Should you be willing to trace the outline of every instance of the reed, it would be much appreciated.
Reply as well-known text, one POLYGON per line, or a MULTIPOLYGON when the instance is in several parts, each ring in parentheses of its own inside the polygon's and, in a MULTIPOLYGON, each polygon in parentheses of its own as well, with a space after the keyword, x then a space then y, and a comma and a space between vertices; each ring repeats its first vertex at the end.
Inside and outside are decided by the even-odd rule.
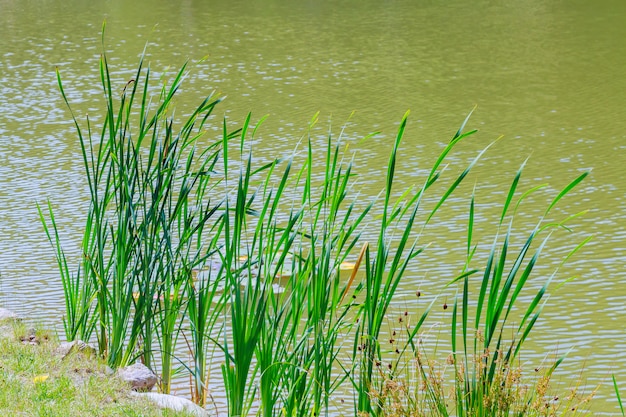
MULTIPOLYGON (((475 318, 471 320, 471 307, 470 280, 475 271, 469 271, 453 282, 462 282, 461 296, 454 303, 452 328, 456 328, 458 317, 460 313, 461 340, 462 346, 458 347, 456 329, 452 333, 451 341, 457 372, 463 373, 462 384, 459 379, 456 387, 457 411, 458 416, 508 413, 508 404, 494 401, 488 402, 485 398, 495 399, 499 395, 498 388, 502 386, 501 376, 511 372, 523 345, 540 315, 548 288, 559 268, 546 278, 529 303, 521 308, 521 318, 516 317, 517 325, 510 329, 511 314, 519 304, 518 300, 534 271, 544 249, 555 229, 567 229, 567 222, 584 213, 578 213, 561 221, 543 222, 553 207, 579 183, 587 176, 586 172, 575 179, 554 197, 543 214, 518 251, 511 252, 511 237, 513 233, 515 212, 526 197, 539 189, 532 189, 519 197, 503 237, 497 231, 483 270, 474 314, 475 318), (472 358, 482 358, 478 362, 472 358)), ((498 229, 503 228, 523 170, 523 164, 512 183, 502 209, 498 229)), ((472 247, 473 213, 474 202, 472 198, 468 228, 468 255, 466 266, 471 263, 476 246, 472 247)), ((562 264, 582 248, 588 240, 584 240, 563 259, 562 264)), ((564 357, 555 362, 546 375, 548 379, 564 357)))
MULTIPOLYGON (((378 415, 380 407, 371 403, 371 390, 378 391, 381 387, 375 387, 373 376, 377 363, 382 362, 379 339, 382 324, 397 288, 411 262, 424 251, 424 246, 419 246, 419 239, 421 232, 414 232, 414 226, 420 212, 421 203, 426 193, 439 179, 443 171, 442 164, 449 153, 463 140, 474 134, 475 130, 463 133, 465 125, 469 119, 469 115, 451 140, 438 157, 423 184, 412 197, 392 203, 391 198, 399 148, 405 131, 408 111, 400 125, 388 162, 382 214, 377 244, 373 254, 368 247, 365 253, 366 266, 365 293, 366 298, 363 307, 363 320, 359 327, 356 343, 355 356, 359 356, 361 360, 358 387, 358 412, 378 415), (400 236, 394 234, 398 229, 400 236)), ((422 230, 462 182, 476 163, 491 145, 490 144, 463 170, 436 200, 434 207, 425 213, 422 230)), ((413 340, 418 334, 430 310, 429 306, 409 332, 407 342, 413 345, 413 340)))
MULTIPOLYGON (((214 262, 209 261, 208 267, 204 272, 200 266, 196 270, 196 280, 190 279, 186 280, 187 311, 184 317, 189 323, 190 342, 187 342, 191 359, 190 370, 190 384, 192 401, 202 406, 207 405, 209 374, 207 364, 207 357, 210 347, 209 341, 222 331, 218 323, 224 304, 225 293, 220 290, 222 285, 224 270, 222 265, 217 266, 214 262)), ((209 244, 210 249, 215 247, 215 240, 209 244)), ((193 271, 190 276, 193 278, 193 271)))
MULTIPOLYGON (((192 400, 206 406, 209 396, 211 352, 222 352, 221 372, 230 417, 257 413, 262 416, 332 415, 334 393, 341 387, 353 387, 355 413, 359 415, 509 415, 512 402, 487 401, 516 388, 501 378, 515 373, 519 353, 539 317, 548 288, 560 268, 550 275, 523 310, 512 333, 509 325, 549 238, 582 212, 558 221, 546 221, 556 204, 587 176, 583 173, 553 198, 519 250, 511 250, 515 213, 528 196, 541 190, 539 186, 517 196, 523 164, 510 186, 485 265, 476 265, 477 243, 474 236, 475 196, 468 196, 467 256, 459 261, 459 273, 446 287, 459 287, 452 308, 450 335, 454 409, 450 411, 442 381, 419 342, 436 299, 409 325, 399 329, 394 358, 389 360, 381 347, 381 335, 399 286, 429 242, 422 242, 423 231, 494 143, 489 143, 455 174, 447 175, 448 157, 477 131, 464 131, 470 115, 437 157, 418 189, 397 190, 394 184, 409 112, 403 118, 389 152, 384 186, 378 197, 363 205, 353 164, 358 154, 349 152, 343 129, 338 135, 329 130, 323 152, 317 150, 312 137, 317 118, 312 119, 308 133, 289 155, 261 162, 254 156, 257 133, 264 119, 254 122, 250 113, 239 128, 224 120, 217 138, 212 137, 207 122, 221 100, 210 95, 180 122, 174 116, 175 99, 188 69, 186 64, 155 91, 150 71, 142 59, 128 84, 113 82, 105 53, 100 60, 100 78, 107 111, 100 133, 94 135, 89 118, 85 129, 72 112, 81 150, 90 199, 79 264, 74 273, 63 249, 51 204, 38 210, 47 237, 53 247, 64 288, 66 304, 65 332, 67 338, 97 339, 101 356, 114 368, 140 359, 159 374, 161 391, 169 392, 177 368, 189 372, 192 400), (340 271, 347 260, 354 261, 347 280, 340 271), (363 233, 373 227, 376 231, 371 242, 363 239, 363 233), (432 187, 446 177, 444 189, 432 187), (383 360, 390 364, 384 373, 379 367, 383 360), (180 352, 183 338, 186 343, 186 355, 180 352)), ((563 259, 562 265, 585 245, 584 240, 563 259)), ((58 73, 58 85, 66 104, 71 108, 58 73)), ((559 358, 546 374, 548 378, 564 358, 559 358)))
MULTIPOLYGON (((225 267, 226 283, 229 302, 228 311, 231 337, 224 337, 223 348, 226 358, 222 368, 229 408, 229 415, 236 416, 247 415, 253 395, 254 384, 248 381, 257 372, 252 363, 265 323, 269 299, 271 297, 273 276, 263 272, 270 267, 275 254, 275 247, 280 246, 283 238, 288 248, 290 231, 288 226, 282 234, 274 229, 273 219, 274 205, 280 198, 281 185, 277 196, 273 199, 271 195, 260 194, 260 211, 255 210, 254 205, 259 200, 256 193, 250 193, 255 174, 267 172, 266 186, 276 165, 272 163, 257 170, 252 169, 252 157, 249 153, 247 158, 243 159, 235 179, 234 203, 226 198, 223 234, 224 245, 219 255, 225 267), (266 239, 278 238, 273 245, 268 245, 266 239), (247 219, 249 215, 254 215, 256 224, 247 219), (257 271, 253 271, 253 266, 257 266, 257 271), (250 230, 252 237, 247 239, 250 230)), ((229 144, 225 133, 223 144, 225 186, 231 186, 231 175, 228 158, 229 152, 229 144)), ((241 149, 243 149, 250 120, 248 116, 242 130, 241 141, 241 149)))
POLYGON ((568 230, 567 223, 585 212, 577 213, 559 221, 544 221, 556 204, 586 177, 588 173, 581 174, 559 192, 551 201, 536 225, 516 251, 512 251, 515 213, 526 198, 544 187, 534 187, 520 195, 511 214, 509 214, 525 162, 512 180, 484 268, 471 269, 478 246, 473 240, 475 202, 473 195, 470 200, 467 242, 467 255, 464 268, 459 276, 447 284, 461 286, 453 304, 450 334, 452 356, 455 406, 453 411, 448 409, 441 382, 432 376, 437 372, 416 345, 412 344, 413 352, 418 361, 420 376, 427 388, 429 406, 436 415, 476 416, 491 415, 540 415, 550 377, 564 359, 565 354, 555 361, 536 384, 544 387, 544 391, 521 390, 518 362, 518 356, 533 327, 539 318, 549 286, 561 266, 588 242, 589 238, 583 240, 568 253, 552 274, 546 277, 534 295, 528 293, 527 285, 551 236, 557 229, 568 230), (529 303, 520 306, 519 298, 521 294, 532 298, 529 303), (481 276, 473 285, 473 276, 481 276), (512 320, 518 324, 514 326, 510 324, 512 320))
MULTIPOLYGON (((178 131, 170 109, 186 72, 186 64, 174 75, 171 84, 162 84, 155 101, 150 92, 151 72, 144 65, 143 55, 132 78, 120 91, 111 78, 106 53, 100 59, 100 73, 106 108, 105 118, 100 135, 94 135, 88 117, 86 130, 82 128, 76 116, 72 113, 82 152, 85 174, 90 192, 90 202, 83 241, 81 262, 76 275, 71 274, 60 241, 52 210, 48 207, 52 228, 47 228, 42 208, 39 213, 49 240, 55 247, 67 301, 66 337, 89 340, 95 330, 100 353, 112 367, 123 366, 139 359, 152 368, 156 351, 161 361, 162 391, 169 391, 172 360, 182 317, 186 307, 185 294, 192 267, 204 263, 206 254, 203 250, 204 229, 213 217, 217 217, 219 204, 207 199, 208 191, 213 185, 209 180, 217 160, 217 146, 208 146, 199 153, 195 143, 205 135, 204 125, 220 98, 207 97, 186 119, 178 131), (157 350, 153 345, 155 340, 160 344, 157 350)), ((58 83, 62 96, 71 111, 58 71, 58 83)))
POLYGON ((626 413, 624 409, 621 397, 615 375, 612 375, 612 378, 614 390, 619 406, 622 416, 626 416, 626 413))

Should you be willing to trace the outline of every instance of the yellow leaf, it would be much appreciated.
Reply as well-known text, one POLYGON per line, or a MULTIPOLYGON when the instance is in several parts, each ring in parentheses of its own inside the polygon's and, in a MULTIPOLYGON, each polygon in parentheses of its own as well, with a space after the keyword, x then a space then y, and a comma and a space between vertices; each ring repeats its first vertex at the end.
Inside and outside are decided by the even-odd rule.
POLYGON ((48 374, 41 374, 43 375, 39 375, 33 378, 33 382, 36 383, 34 384, 41 383, 47 380, 49 376, 48 374))

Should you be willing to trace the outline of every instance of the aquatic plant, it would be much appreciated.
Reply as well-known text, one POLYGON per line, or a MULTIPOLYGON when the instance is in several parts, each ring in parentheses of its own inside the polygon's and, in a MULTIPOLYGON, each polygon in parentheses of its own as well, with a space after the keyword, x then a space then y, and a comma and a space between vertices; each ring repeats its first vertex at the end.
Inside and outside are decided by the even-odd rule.
POLYGON ((612 375, 612 378, 614 390, 619 406, 622 416, 626 416, 626 413, 624 409, 621 397, 615 375, 612 375))
MULTIPOLYGON (((587 176, 584 172, 555 196, 519 250, 511 250, 515 213, 525 198, 541 189, 535 186, 521 195, 510 214, 523 168, 513 178, 485 264, 474 267, 477 246, 473 235, 475 212, 474 195, 468 197, 467 253, 447 287, 460 286, 452 307, 450 367, 454 369, 454 407, 449 410, 446 394, 433 362, 419 341, 436 298, 422 310, 417 320, 399 330, 393 360, 381 348, 381 336, 399 285, 428 245, 422 234, 494 142, 486 144, 468 164, 449 163, 449 156, 477 131, 464 131, 468 116, 415 189, 395 190, 394 185, 409 113, 404 116, 389 151, 385 181, 378 198, 362 203, 353 164, 359 153, 349 153, 343 129, 337 136, 330 130, 319 154, 312 136, 317 117, 312 120, 309 131, 291 154, 261 161, 254 157, 254 143, 263 119, 253 123, 250 113, 239 128, 224 119, 216 130, 208 127, 219 98, 209 96, 179 122, 174 116, 175 99, 188 69, 186 64, 156 90, 143 56, 129 82, 112 81, 106 53, 100 59, 100 77, 107 110, 100 134, 94 134, 88 117, 86 129, 72 113, 80 144, 90 200, 78 268, 73 273, 63 249, 51 204, 39 211, 44 230, 55 251, 66 299, 65 337, 98 340, 99 354, 114 368, 140 359, 160 375, 160 390, 169 392, 177 368, 190 373, 192 399, 202 405, 207 404, 210 379, 207 364, 212 352, 219 351, 229 416, 247 415, 258 408, 260 415, 331 415, 333 393, 349 384, 354 390, 354 412, 360 415, 390 415, 390 407, 403 415, 504 415, 512 411, 511 402, 489 400, 517 388, 506 383, 516 374, 518 354, 539 317, 547 289, 560 268, 542 282, 512 333, 509 323, 550 235, 582 213, 557 221, 544 221, 556 204, 587 176), (370 229, 376 230, 370 242, 362 236, 370 229), (398 377, 412 369, 405 386, 398 377), (396 408, 402 394, 408 407, 396 408)), ((71 108, 58 72, 58 84, 65 103, 71 108)), ((562 264, 585 244, 584 240, 564 258, 562 264)), ((545 375, 549 377, 563 359, 559 358, 545 375)))
MULTIPOLYGON (((540 315, 548 288, 561 266, 590 240, 585 239, 567 254, 557 268, 543 282, 532 298, 531 302, 521 307, 518 300, 534 272, 543 250, 555 229, 567 229, 567 222, 585 213, 581 212, 559 221, 544 222, 555 205, 589 174, 584 172, 565 187, 553 198, 519 250, 511 251, 511 238, 514 228, 515 213, 526 198, 544 187, 534 187, 520 196, 509 219, 505 234, 501 237, 500 230, 504 225, 523 170, 524 162, 514 178, 503 206, 497 229, 479 283, 478 296, 473 295, 470 280, 480 270, 468 270, 449 284, 462 283, 461 295, 454 300, 452 323, 451 342, 456 374, 456 416, 510 415, 509 405, 505 400, 508 387, 506 382, 509 375, 516 372, 514 366, 523 345, 540 315), (511 329, 511 317, 514 307, 521 308, 522 314, 515 322, 520 323, 511 329), (457 324, 462 328, 460 336, 462 347, 458 346, 457 324), (472 313, 476 318, 470 320, 472 313), (477 306, 472 306, 474 299, 477 306)), ((473 241, 474 199, 472 195, 469 211, 466 269, 471 265, 477 247, 473 241)), ((565 357, 560 357, 550 368, 544 377, 548 379, 565 357)), ((520 410, 515 413, 523 416, 527 410, 520 410)))
MULTIPOLYGON (((186 72, 186 64, 175 74, 171 84, 162 86, 155 99, 150 89, 151 73, 144 65, 142 56, 133 78, 119 91, 111 79, 106 53, 100 59, 100 75, 106 106, 105 118, 100 135, 94 135, 89 118, 85 129, 72 113, 81 148, 86 178, 90 193, 90 202, 82 246, 81 262, 75 275, 70 273, 65 254, 61 248, 55 220, 49 205, 53 234, 47 226, 43 210, 39 210, 48 237, 55 247, 65 293, 68 315, 65 321, 66 338, 90 340, 95 330, 100 353, 112 367, 123 366, 139 359, 152 368, 156 351, 160 359, 162 390, 168 392, 174 351, 185 307, 192 269, 201 267, 208 259, 203 239, 205 227, 213 225, 208 221, 219 214, 220 202, 213 203, 207 190, 215 185, 208 180, 217 162, 217 146, 207 146, 199 153, 195 144, 203 135, 203 126, 220 99, 209 96, 185 119, 177 133, 170 107, 186 72), (156 340, 160 345, 157 350, 153 345, 156 340)), ((57 71, 58 84, 64 100, 71 110, 60 76, 57 71)))
MULTIPOLYGON (((374 257, 368 248, 365 254, 366 268, 365 291, 365 301, 363 305, 363 321, 359 328, 356 341, 361 358, 361 367, 358 388, 358 412, 378 414, 376 407, 371 407, 370 392, 373 388, 373 373, 377 363, 381 362, 379 339, 382 324, 400 281, 412 261, 423 252, 425 246, 419 246, 420 233, 413 230, 425 194, 438 180, 443 172, 442 163, 450 152, 464 139, 474 134, 476 130, 463 133, 462 131, 469 118, 468 116, 452 139, 437 158, 423 184, 413 196, 404 201, 397 201, 392 205, 391 196, 399 148, 406 126, 408 112, 401 122, 389 159, 384 194, 382 217, 374 257), (400 229, 399 238, 392 232, 400 229)), ((466 177, 475 164, 491 145, 487 145, 444 191, 433 208, 425 214, 422 230, 466 177)), ((429 306, 410 331, 407 340, 412 344, 429 312, 429 306)))

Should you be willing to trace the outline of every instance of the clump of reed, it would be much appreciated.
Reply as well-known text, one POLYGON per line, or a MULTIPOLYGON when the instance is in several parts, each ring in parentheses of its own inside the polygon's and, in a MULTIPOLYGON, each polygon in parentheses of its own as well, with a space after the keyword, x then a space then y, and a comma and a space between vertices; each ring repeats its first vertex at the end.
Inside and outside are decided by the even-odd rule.
MULTIPOLYGON (((330 415, 336 390, 353 387, 355 415, 504 415, 515 410, 508 401, 490 401, 511 394, 527 398, 517 381, 519 352, 539 316, 548 287, 558 270, 543 282, 509 339, 511 315, 550 235, 578 214, 556 222, 543 222, 553 207, 587 175, 583 173, 555 196, 519 251, 510 253, 513 219, 522 201, 540 188, 533 188, 516 198, 521 168, 511 184, 485 265, 474 265, 477 246, 473 240, 474 196, 469 196, 467 258, 460 260, 459 273, 447 286, 460 286, 452 307, 450 378, 454 385, 453 404, 450 408, 443 377, 418 343, 435 300, 410 325, 398 330, 395 352, 390 360, 380 338, 399 284, 429 242, 421 242, 422 232, 492 144, 487 144, 470 163, 463 166, 450 179, 446 173, 448 156, 477 131, 463 132, 469 116, 438 156, 419 187, 399 193, 393 186, 408 114, 404 116, 390 150, 384 187, 379 198, 364 205, 359 199, 353 155, 346 152, 345 135, 328 133, 321 164, 315 161, 320 154, 309 133, 291 155, 259 163, 252 148, 262 119, 254 125, 250 114, 237 129, 224 120, 217 138, 207 123, 221 99, 210 95, 180 122, 174 115, 175 98, 187 71, 186 64, 154 94, 150 69, 142 58, 130 81, 119 85, 112 80, 105 53, 100 60, 100 76, 106 107, 104 123, 98 135, 87 118, 86 127, 72 114, 80 143, 90 199, 78 268, 71 268, 62 246, 52 207, 38 208, 47 236, 54 248, 66 295, 65 338, 97 339, 100 354, 113 368, 140 360, 159 374, 161 391, 170 392, 173 372, 181 368, 190 374, 192 399, 203 406, 208 400, 210 375, 207 364, 213 351, 220 351, 229 416, 243 416, 255 411, 264 416, 330 415), (367 227, 376 229, 375 238, 368 242, 362 236, 367 227), (443 177, 449 180, 437 194, 431 194, 443 177), (411 379, 398 377, 411 368, 411 379), (422 205, 426 195, 434 204, 422 205), (341 273, 351 259, 350 272, 341 273)), ((69 108, 60 75, 56 73, 61 93, 69 108)), ((581 249, 583 241, 562 262, 581 249)), ((548 378, 562 359, 545 374, 548 378)))
MULTIPOLYGON (((217 144, 198 150, 196 143, 202 136, 204 125, 220 98, 207 97, 180 125, 174 119, 171 105, 184 77, 186 65, 176 73, 170 85, 164 85, 154 96, 149 92, 151 73, 141 58, 135 75, 121 89, 113 85, 106 55, 103 55, 99 65, 106 110, 100 135, 95 135, 88 117, 84 128, 72 113, 78 135, 90 197, 90 201, 81 248, 82 257, 76 273, 71 271, 60 243, 56 222, 50 204, 48 210, 51 228, 47 226, 43 208, 38 208, 46 233, 55 247, 63 284, 66 303, 65 333, 67 338, 89 340, 95 335, 101 356, 113 367, 124 366, 139 359, 152 368, 158 351, 162 391, 169 392, 174 348, 179 336, 182 316, 191 322, 194 345, 204 344, 204 326, 211 314, 206 309, 215 295, 216 284, 201 283, 191 291, 192 270, 203 267, 218 242, 210 236, 213 218, 223 216, 222 203, 209 193, 214 185, 210 178, 218 161, 219 152, 217 144)), ((60 76, 57 71, 58 84, 64 100, 68 103, 60 76)))

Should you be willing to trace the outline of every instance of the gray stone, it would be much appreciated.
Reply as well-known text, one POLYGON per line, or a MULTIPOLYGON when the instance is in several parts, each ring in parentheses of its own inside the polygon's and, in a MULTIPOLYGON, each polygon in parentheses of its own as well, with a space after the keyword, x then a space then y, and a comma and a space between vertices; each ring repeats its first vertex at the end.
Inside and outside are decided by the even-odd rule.
POLYGON ((165 408, 179 412, 185 412, 192 416, 201 417, 209 417, 209 412, 191 401, 187 399, 171 395, 155 393, 134 393, 135 396, 147 398, 161 408, 165 408))
POLYGON ((0 308, 0 321, 9 320, 15 320, 19 319, 19 316, 14 312, 10 310, 4 308, 0 308))
POLYGON ((0 339, 7 339, 15 337, 13 322, 21 318, 14 312, 10 310, 4 308, 0 308, 0 339))
POLYGON ((100 366, 100 371, 105 374, 103 375, 109 376, 113 376, 115 373, 115 371, 110 367, 106 365, 105 365, 101 367, 100 366))
POLYGON ((56 350, 57 355, 61 356, 63 359, 69 355, 75 353, 80 353, 88 357, 94 357, 96 354, 96 348, 93 346, 81 340, 77 340, 69 342, 64 342, 59 345, 56 350))
POLYGON ((13 327, 10 325, 4 324, 0 324, 0 339, 9 339, 15 337, 13 327))
POLYGON ((141 363, 135 363, 135 364, 122 368, 118 369, 118 375, 125 381, 129 383, 134 391, 149 391, 153 388, 157 381, 157 377, 151 370, 141 363))

